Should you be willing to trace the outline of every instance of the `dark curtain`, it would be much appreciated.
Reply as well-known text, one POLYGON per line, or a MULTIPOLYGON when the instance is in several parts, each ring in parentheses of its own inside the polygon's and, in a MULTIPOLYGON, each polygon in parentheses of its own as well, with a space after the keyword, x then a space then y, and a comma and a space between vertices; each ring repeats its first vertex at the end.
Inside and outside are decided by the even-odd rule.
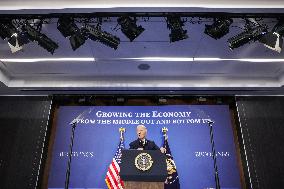
POLYGON ((237 97, 236 99, 240 122, 239 132, 243 149, 242 156, 243 165, 245 168, 245 175, 247 183, 247 188, 261 189, 284 188, 284 97, 278 96, 265 96, 261 97, 237 97))
POLYGON ((42 173, 43 161, 45 155, 43 153, 46 146, 46 133, 49 128, 48 123, 49 112, 51 104, 50 98, 46 97, 19 97, 16 96, 12 97, 0 97, 0 189, 18 189, 16 188, 26 189, 39 188, 40 183, 39 181, 42 173))

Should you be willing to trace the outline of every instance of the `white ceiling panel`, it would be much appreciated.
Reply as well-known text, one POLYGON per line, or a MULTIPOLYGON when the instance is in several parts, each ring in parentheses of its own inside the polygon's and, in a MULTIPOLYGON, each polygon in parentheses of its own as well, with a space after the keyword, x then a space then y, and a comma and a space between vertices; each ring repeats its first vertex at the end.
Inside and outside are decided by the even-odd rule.
POLYGON ((57 61, 59 62, 39 62, 27 63, 23 62, 17 63, 12 62, 6 63, 5 64, 12 77, 25 76, 29 77, 29 76, 33 75, 34 76, 49 75, 51 77, 57 76, 72 75, 76 76, 97 75, 97 67, 95 63, 96 62, 63 62, 57 61))
POLYGON ((99 75, 112 77, 113 76, 122 76, 122 77, 126 76, 135 78, 135 76, 145 76, 149 77, 149 79, 157 77, 162 77, 164 78, 172 76, 180 77, 183 76, 190 76, 192 62, 153 62, 131 61, 114 61, 112 62, 97 62, 97 67, 99 74, 99 75), (141 70, 138 68, 140 64, 145 64, 149 65, 149 69, 147 70, 141 70))
POLYGON ((203 62, 195 62, 192 66, 192 73, 199 74, 208 75, 212 74, 221 76, 221 75, 225 76, 240 77, 260 77, 258 78, 267 77, 278 77, 279 73, 279 71, 283 69, 283 63, 275 63, 263 62, 265 63, 257 62, 255 63, 251 62, 229 61, 225 61, 207 62, 201 61, 203 62))

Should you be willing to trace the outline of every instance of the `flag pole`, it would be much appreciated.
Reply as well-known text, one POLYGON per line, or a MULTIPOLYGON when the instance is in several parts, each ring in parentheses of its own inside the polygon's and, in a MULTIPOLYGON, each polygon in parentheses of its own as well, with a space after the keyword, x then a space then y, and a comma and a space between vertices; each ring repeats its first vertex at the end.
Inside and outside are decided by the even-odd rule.
POLYGON ((162 131, 164 139, 165 142, 168 138, 167 134, 168 130, 168 128, 164 127, 163 126, 162 131))
POLYGON ((219 176, 217 164, 216 154, 215 145, 213 133, 213 121, 209 120, 208 123, 208 124, 210 128, 210 135, 211 149, 213 160, 214 167, 214 171, 215 173, 214 172, 215 179, 216 189, 220 189, 220 185, 219 176))
POLYGON ((65 186, 64 188, 67 189, 69 189, 69 183, 71 168, 72 155, 73 151, 74 138, 75 136, 74 137, 76 126, 77 126, 75 121, 74 123, 72 123, 71 137, 70 142, 68 156, 67 169, 66 171, 65 186))

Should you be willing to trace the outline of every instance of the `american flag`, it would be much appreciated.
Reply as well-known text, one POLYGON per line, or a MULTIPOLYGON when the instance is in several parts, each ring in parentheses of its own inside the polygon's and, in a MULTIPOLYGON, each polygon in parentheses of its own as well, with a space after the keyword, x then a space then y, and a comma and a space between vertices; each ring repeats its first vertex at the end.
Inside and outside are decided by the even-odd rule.
POLYGON ((164 141, 164 145, 163 146, 166 150, 166 157, 167 167, 168 175, 164 185, 164 189, 180 189, 180 188, 179 178, 176 166, 172 155, 168 141, 167 137, 164 141))
POLYGON ((120 167, 122 152, 121 152, 124 147, 124 143, 122 139, 119 144, 116 152, 111 164, 110 165, 108 169, 107 174, 105 179, 108 189, 122 189, 124 188, 124 184, 122 180, 121 181, 119 173, 120 171, 120 167))

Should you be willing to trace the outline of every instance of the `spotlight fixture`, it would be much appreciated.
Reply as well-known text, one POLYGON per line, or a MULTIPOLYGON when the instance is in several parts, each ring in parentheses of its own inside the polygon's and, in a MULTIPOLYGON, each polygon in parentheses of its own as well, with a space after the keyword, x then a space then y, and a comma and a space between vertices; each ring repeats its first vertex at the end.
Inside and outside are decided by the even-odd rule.
POLYGON ((167 26, 171 31, 170 35, 169 33, 170 41, 171 42, 179 41, 185 39, 187 39, 188 38, 187 31, 182 28, 184 26, 184 22, 182 21, 180 17, 176 16, 168 16, 167 19, 167 26))
POLYGON ((222 18, 215 20, 215 22, 211 25, 205 25, 205 29, 204 33, 217 40, 224 36, 228 33, 229 33, 229 27, 233 22, 234 21, 230 18, 222 18))
POLYGON ((251 25, 246 26, 248 27, 247 30, 229 39, 228 40, 229 45, 230 49, 234 49, 244 45, 244 44, 248 43, 253 40, 253 41, 257 41, 258 40, 264 35, 267 33, 267 27, 262 25, 256 25, 254 22, 253 25, 249 26, 251 25))
POLYGON ((25 44, 29 43, 29 40, 25 32, 17 32, 19 33, 14 33, 8 41, 9 43, 10 44, 15 47, 18 46, 23 46, 25 44))
POLYGON ((94 41, 98 41, 105 45, 110 47, 114 49, 117 49, 119 44, 120 44, 120 39, 117 37, 105 31, 102 31, 100 26, 99 25, 95 27, 90 25, 86 25, 85 27, 86 31, 87 32, 85 32, 89 39, 93 40, 94 41))
POLYGON ((8 45, 10 46, 12 53, 16 52, 20 50, 21 50, 23 45, 28 43, 29 41, 25 34, 20 32, 12 23, 12 21, 2 21, 4 22, 0 22, 0 37, 4 40, 8 39, 8 45))
POLYGON ((158 100, 159 104, 163 104, 167 103, 167 99, 162 97, 161 96, 158 100))
POLYGON ((121 31, 128 37, 131 42, 141 34, 145 29, 141 26, 137 26, 136 21, 137 20, 132 19, 128 16, 122 16, 117 19, 119 25, 121 25, 121 31))
POLYGON ((61 33, 64 37, 69 37, 74 34, 80 30, 76 24, 74 23, 74 19, 71 17, 60 17, 58 20, 57 25, 58 23, 57 28, 61 33))
POLYGON ((69 37, 70 42, 71 46, 74 51, 84 44, 87 38, 85 37, 83 33, 74 22, 74 19, 70 17, 61 17, 58 19, 58 23, 57 28, 61 33, 64 37, 69 37))
POLYGON ((57 43, 56 43, 49 38, 44 34, 41 33, 34 28, 30 25, 27 22, 25 25, 24 23, 23 29, 26 33, 30 41, 37 41, 39 45, 45 49, 52 54, 54 53, 55 49, 59 48, 58 47, 57 43))
POLYGON ((4 40, 8 38, 9 39, 15 34, 17 33, 17 30, 14 25, 10 22, 4 21, 5 22, 1 22, 0 25, 0 37, 4 40))
POLYGON ((280 53, 282 49, 283 44, 284 26, 284 20, 280 20, 273 28, 273 29, 262 37, 259 41, 264 44, 264 46, 277 52, 280 53))
POLYGON ((125 102, 125 98, 121 97, 119 97, 115 100, 118 100, 116 101, 122 103, 125 102))

